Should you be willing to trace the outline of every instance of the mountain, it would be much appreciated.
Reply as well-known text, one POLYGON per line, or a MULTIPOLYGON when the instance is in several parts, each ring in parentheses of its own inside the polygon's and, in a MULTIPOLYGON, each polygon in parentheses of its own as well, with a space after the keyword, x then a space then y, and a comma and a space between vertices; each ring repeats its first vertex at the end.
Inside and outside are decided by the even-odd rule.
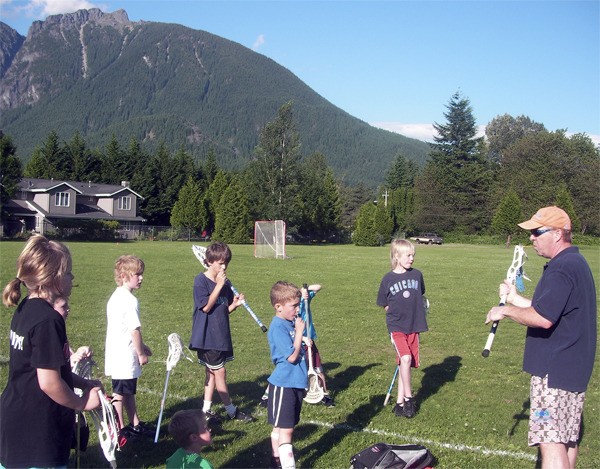
POLYGON ((203 159, 210 147, 215 148, 219 164, 228 169, 240 169, 251 159, 261 129, 276 117, 281 105, 291 100, 304 155, 322 152, 338 177, 349 183, 362 182, 373 187, 381 183, 388 168, 399 153, 422 165, 429 151, 429 144, 373 127, 333 105, 315 92, 288 70, 270 59, 239 44, 209 33, 175 24, 130 21, 125 10, 105 14, 97 8, 68 14, 50 16, 44 21, 34 21, 25 39, 5 24, 0 24, 2 39, 0 98, 0 128, 14 139, 19 157, 28 160, 35 145, 39 145, 53 129, 67 141, 77 130, 92 148, 106 145, 113 135, 125 146, 133 135, 151 150, 162 140, 174 151, 182 145, 193 155, 203 159))

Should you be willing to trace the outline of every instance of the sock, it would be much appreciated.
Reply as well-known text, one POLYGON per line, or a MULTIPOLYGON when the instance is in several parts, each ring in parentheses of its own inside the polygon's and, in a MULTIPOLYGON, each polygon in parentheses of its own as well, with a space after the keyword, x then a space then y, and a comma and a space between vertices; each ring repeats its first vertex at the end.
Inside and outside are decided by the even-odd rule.
POLYGON ((209 411, 211 407, 212 403, 212 401, 203 400, 203 406, 202 411, 205 412, 209 411))
POLYGON ((236 407, 236 406, 231 403, 229 405, 225 406, 225 409, 228 415, 233 418, 235 416, 237 408, 236 407))
POLYGON ((279 455, 282 469, 295 469, 295 462, 292 444, 290 443, 286 443, 279 446, 279 455))
POLYGON ((411 397, 406 397, 405 395, 404 400, 405 402, 410 401, 408 400, 412 399, 412 395, 411 397))
POLYGON ((267 399, 269 395, 268 387, 267 387, 263 394, 264 395, 260 398, 263 399, 267 399))

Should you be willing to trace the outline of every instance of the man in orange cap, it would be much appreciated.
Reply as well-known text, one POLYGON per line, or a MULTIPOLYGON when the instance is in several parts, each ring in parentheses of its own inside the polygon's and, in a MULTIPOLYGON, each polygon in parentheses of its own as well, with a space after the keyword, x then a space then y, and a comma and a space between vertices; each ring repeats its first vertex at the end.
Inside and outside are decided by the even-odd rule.
POLYGON ((539 445, 542 459, 542 469, 555 468, 575 468, 584 399, 593 368, 597 337, 596 291, 593 276, 588 264, 577 248, 572 246, 570 218, 565 211, 553 205, 541 209, 528 220, 518 225, 531 232, 530 239, 537 254, 549 259, 531 300, 517 294, 515 286, 506 281, 500 287, 500 295, 507 295, 506 306, 497 306, 488 311, 486 323, 500 320, 506 317, 527 327, 523 369, 531 375, 530 398, 530 412, 528 442, 530 446, 539 445))

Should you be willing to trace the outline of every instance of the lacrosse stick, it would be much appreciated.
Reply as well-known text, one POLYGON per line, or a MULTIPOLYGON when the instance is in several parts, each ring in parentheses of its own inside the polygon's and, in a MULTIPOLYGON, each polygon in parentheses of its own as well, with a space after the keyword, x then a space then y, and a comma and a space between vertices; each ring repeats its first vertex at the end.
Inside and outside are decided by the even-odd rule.
MULTIPOLYGON (((206 261, 206 248, 201 246, 196 245, 192 245, 192 249, 195 256, 202 263, 203 267, 208 268, 206 261)), ((267 328, 262 322, 244 299, 242 304, 261 329, 263 332, 267 332, 267 328)), ((228 285, 236 296, 239 296, 239 293, 229 280, 226 281, 228 285)))
POLYGON ((384 401, 383 405, 386 406, 389 402, 393 388, 395 381, 396 380, 399 368, 400 367, 396 366, 394 374, 384 401))
MULTIPOLYGON (((308 345, 307 349, 309 365, 308 372, 308 379, 309 385, 308 390, 304 399, 307 403, 314 404, 321 402, 324 397, 324 391, 317 374, 313 366, 312 351, 312 347, 308 345)), ((305 299, 304 302, 306 310, 307 328, 307 335, 310 340, 312 334, 312 318, 309 303, 309 299, 305 299)), ((304 287, 308 292, 308 286, 304 283, 304 287)))
MULTIPOLYGON (((96 409, 89 412, 98 432, 98 438, 105 457, 113 469, 117 468, 116 461, 115 452, 119 447, 118 436, 119 428, 116 421, 113 407, 104 393, 100 389, 98 392, 102 410, 96 409)), ((85 357, 76 363, 73 369, 74 373, 86 379, 90 379, 92 374, 92 370, 95 363, 91 357, 85 357)))
MULTIPOLYGON (((527 256, 522 245, 515 245, 512 263, 508 269, 506 279, 512 284, 522 285, 520 278, 524 276, 523 271, 523 266, 527 256)), ((493 321, 490 332, 484 348, 482 352, 482 356, 487 358, 489 356, 491 347, 493 343, 499 322, 500 321, 493 321)), ((506 301, 506 294, 501 296, 499 306, 504 306, 506 301)))
POLYGON ((166 363, 166 367, 167 371, 163 394, 161 402, 161 406, 155 436, 154 443, 157 443, 159 436, 161 423, 165 404, 166 396, 171 370, 176 366, 182 355, 191 362, 193 361, 184 351, 184 346, 181 337, 176 333, 171 333, 167 339, 169 346, 169 351, 166 363))

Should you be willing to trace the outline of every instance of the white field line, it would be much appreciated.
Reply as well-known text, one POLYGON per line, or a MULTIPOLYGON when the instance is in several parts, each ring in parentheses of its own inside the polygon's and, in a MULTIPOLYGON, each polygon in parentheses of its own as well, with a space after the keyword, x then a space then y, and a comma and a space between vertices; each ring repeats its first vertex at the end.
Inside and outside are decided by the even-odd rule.
MULTIPOLYGON (((301 423, 307 423, 330 429, 337 429, 359 433, 368 433, 407 441, 413 444, 421 444, 425 446, 434 446, 455 451, 468 451, 485 455, 508 457, 515 459, 537 461, 537 456, 528 453, 491 449, 480 446, 474 446, 443 442, 411 436, 407 436, 394 432, 365 427, 361 428, 352 426, 344 423, 340 424, 333 424, 325 422, 313 420, 303 421, 301 423)), ((181 401, 189 400, 189 396, 182 396, 167 392, 167 399, 175 399, 181 401)), ((146 388, 141 388, 140 391, 162 397, 162 394, 146 388)), ((260 412, 260 414, 264 415, 264 412, 260 412)))

